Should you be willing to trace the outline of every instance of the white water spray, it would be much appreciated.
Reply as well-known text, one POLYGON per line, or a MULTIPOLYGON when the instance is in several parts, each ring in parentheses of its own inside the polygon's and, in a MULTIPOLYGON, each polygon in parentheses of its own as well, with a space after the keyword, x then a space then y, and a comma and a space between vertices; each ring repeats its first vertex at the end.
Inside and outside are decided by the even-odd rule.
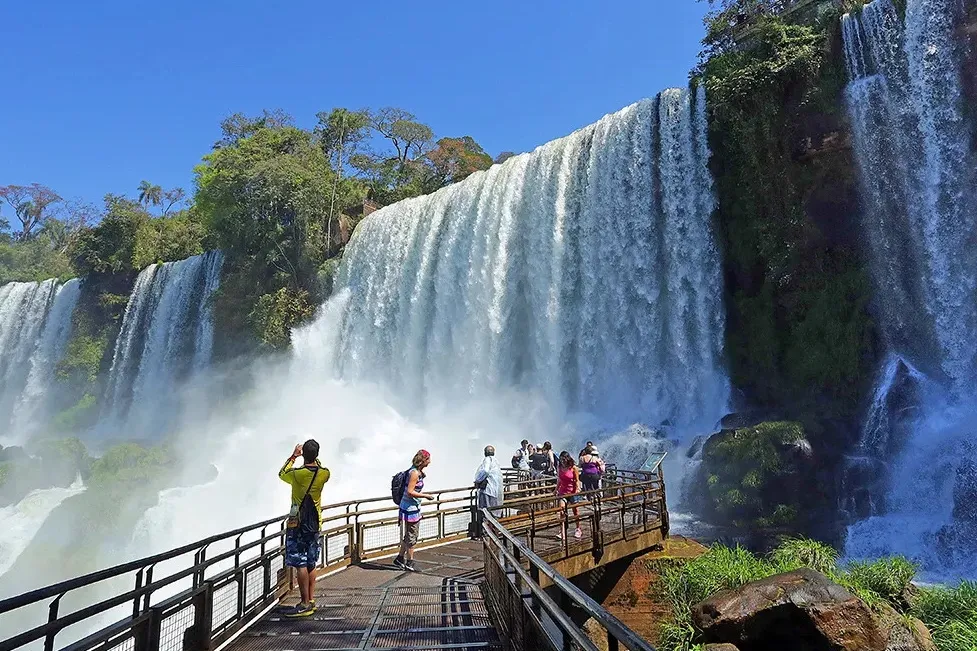
POLYGON ((42 489, 33 491, 16 504, 0 508, 0 521, 3 525, 0 529, 0 576, 5 573, 27 547, 50 514, 66 499, 85 490, 84 485, 79 477, 69 488, 57 487, 42 489))

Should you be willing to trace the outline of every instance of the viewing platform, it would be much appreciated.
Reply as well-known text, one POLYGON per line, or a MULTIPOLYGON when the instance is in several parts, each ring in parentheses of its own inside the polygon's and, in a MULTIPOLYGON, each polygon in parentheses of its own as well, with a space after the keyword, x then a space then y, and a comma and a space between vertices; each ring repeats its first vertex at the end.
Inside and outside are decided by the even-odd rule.
POLYGON ((283 561, 284 517, 230 531, 166 552, 0 601, 0 618, 21 623, 23 631, 0 642, 0 650, 33 649, 76 651, 258 651, 483 649, 521 651, 576 649, 654 651, 650 643, 640 638, 569 579, 650 550, 667 538, 669 526, 661 458, 647 471, 625 471, 609 466, 599 490, 580 494, 577 504, 562 504, 556 499, 554 479, 531 479, 528 472, 505 470, 503 506, 478 513, 472 487, 434 492, 435 499, 424 504, 415 561, 419 572, 398 571, 391 563, 401 540, 397 506, 387 496, 323 506, 322 549, 316 586, 316 612, 308 618, 288 619, 279 610, 298 601, 294 580, 283 561), (599 644, 580 628, 585 619, 591 619, 590 636, 601 630, 599 644), (481 518, 484 526, 479 540, 472 539, 481 518))

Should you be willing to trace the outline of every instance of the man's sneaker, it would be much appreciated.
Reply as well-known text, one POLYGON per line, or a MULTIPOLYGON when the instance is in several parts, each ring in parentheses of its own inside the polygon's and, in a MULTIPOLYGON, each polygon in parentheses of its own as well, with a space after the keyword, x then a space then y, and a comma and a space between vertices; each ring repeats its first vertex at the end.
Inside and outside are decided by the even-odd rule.
POLYGON ((405 563, 405 567, 408 571, 415 572, 419 571, 416 567, 414 562, 415 561, 411 560, 405 563))
POLYGON ((393 562, 394 567, 405 571, 409 571, 410 569, 408 565, 401 556, 397 556, 393 562))
POLYGON ((298 618, 311 616, 315 611, 315 606, 312 604, 297 604, 293 610, 285 612, 284 616, 288 618, 298 618))

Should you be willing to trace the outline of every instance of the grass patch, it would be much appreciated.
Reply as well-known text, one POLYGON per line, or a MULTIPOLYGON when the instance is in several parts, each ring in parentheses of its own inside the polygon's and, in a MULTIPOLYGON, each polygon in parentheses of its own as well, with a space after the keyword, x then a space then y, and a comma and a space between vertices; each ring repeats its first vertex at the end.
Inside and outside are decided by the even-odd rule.
POLYGON ((717 593, 771 576, 805 567, 821 572, 875 608, 888 610, 889 605, 907 619, 915 616, 928 626, 939 651, 974 651, 977 647, 977 583, 965 582, 954 588, 913 588, 910 584, 917 571, 916 565, 902 557, 885 558, 872 562, 855 562, 839 567, 837 550, 820 542, 802 538, 786 539, 766 557, 760 557, 741 547, 714 546, 706 553, 679 566, 666 569, 662 574, 663 593, 672 607, 672 620, 663 625, 657 644, 662 651, 693 651, 701 641, 700 632, 693 623, 691 613, 695 605, 717 593))

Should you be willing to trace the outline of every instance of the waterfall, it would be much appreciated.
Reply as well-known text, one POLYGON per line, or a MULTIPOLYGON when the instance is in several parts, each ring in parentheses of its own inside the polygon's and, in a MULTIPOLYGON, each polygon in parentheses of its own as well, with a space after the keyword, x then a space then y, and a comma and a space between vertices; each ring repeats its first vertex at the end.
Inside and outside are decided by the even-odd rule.
POLYGON ((41 422, 41 414, 55 379, 55 366, 62 356, 71 331, 71 318, 80 293, 80 286, 77 278, 60 285, 55 278, 40 282, 10 283, 0 287, 0 404, 0 423, 4 426, 6 438, 19 442, 34 432, 41 422))
POLYGON ((27 546, 49 516, 64 500, 85 490, 84 485, 79 477, 69 488, 57 487, 34 490, 16 504, 0 508, 0 520, 4 525, 0 530, 0 576, 7 572, 27 546))
POLYGON ((223 257, 218 250, 179 261, 149 265, 138 276, 124 314, 121 330, 116 341, 103 408, 102 427, 125 428, 126 437, 149 437, 162 430, 171 416, 178 384, 208 364, 212 354, 214 332, 209 299, 218 286, 223 257))
POLYGON ((339 272, 339 285, 352 293, 343 322, 336 364, 347 381, 379 381, 410 401, 448 403, 511 388, 534 392, 569 412, 588 412, 626 424, 634 421, 714 424, 722 414, 730 390, 723 368, 724 315, 720 258, 710 223, 716 200, 708 167, 704 91, 673 90, 635 104, 567 136, 430 195, 402 201, 377 211, 357 227, 339 272))
POLYGON ((842 19, 849 82, 847 96, 864 202, 863 221, 876 288, 875 308, 891 354, 879 378, 858 453, 886 466, 884 508, 850 528, 848 550, 854 556, 891 552, 915 554, 930 567, 955 568, 947 541, 961 537, 960 501, 964 492, 955 488, 972 484, 973 432, 977 425, 973 392, 977 384, 977 253, 977 157, 972 150, 972 127, 966 118, 962 81, 962 48, 954 32, 962 6, 955 0, 908 0, 904 21, 890 0, 876 0, 842 19))

